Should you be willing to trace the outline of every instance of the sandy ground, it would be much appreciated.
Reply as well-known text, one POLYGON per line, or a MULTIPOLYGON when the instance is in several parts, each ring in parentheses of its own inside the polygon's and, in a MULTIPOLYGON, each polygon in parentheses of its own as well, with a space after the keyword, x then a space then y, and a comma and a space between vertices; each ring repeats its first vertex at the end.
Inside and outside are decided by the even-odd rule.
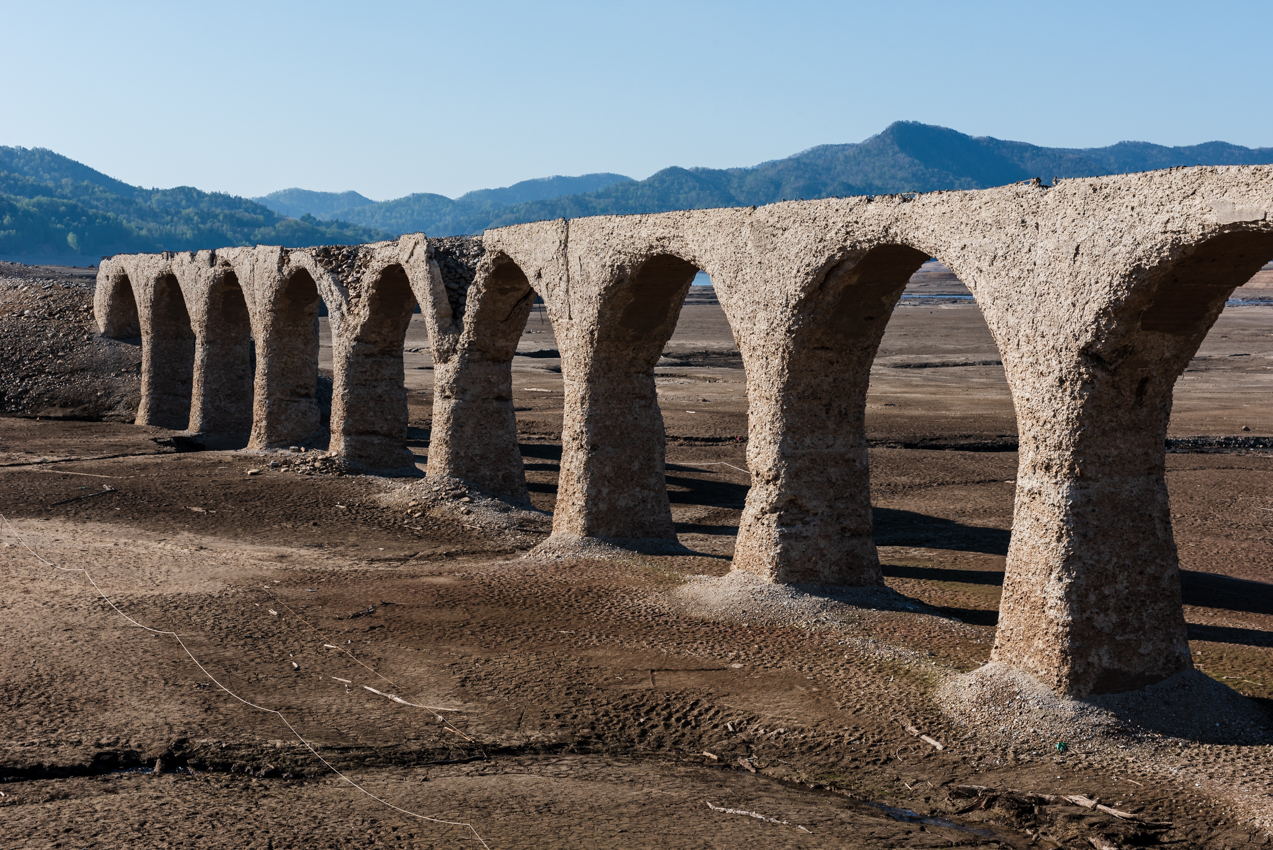
MULTIPOLYGON (((490 847, 1133 847, 1255 848, 1273 842, 1273 749, 1267 735, 1223 716, 1219 730, 1173 738, 1147 729, 1083 737, 1059 707, 1018 699, 1036 712, 969 726, 939 695, 988 659, 1010 527, 1016 461, 1013 410, 996 349, 977 310, 939 270, 928 269, 909 294, 893 317, 872 377, 868 415, 877 537, 890 590, 839 595, 811 589, 773 593, 726 576, 745 488, 746 382, 723 316, 707 288, 693 292, 657 375, 668 434, 668 483, 678 532, 691 555, 525 556, 548 532, 560 454, 561 378, 549 321, 533 313, 514 365, 515 397, 534 510, 505 505, 455 483, 311 473, 310 453, 175 452, 169 432, 110 423, 0 419, 0 587, 0 847, 480 847, 468 827, 421 820, 421 814, 471 826, 490 847)), ((1234 306, 1226 311, 1178 387, 1172 437, 1239 437, 1237 447, 1179 442, 1167 461, 1192 647, 1200 669, 1265 712, 1273 705, 1273 565, 1270 548, 1273 457, 1256 438, 1272 436, 1273 306, 1234 306)), ((427 454, 432 374, 422 322, 413 322, 406 347, 413 448, 422 466, 427 454)), ((1260 301, 1261 281, 1238 296, 1260 301)))

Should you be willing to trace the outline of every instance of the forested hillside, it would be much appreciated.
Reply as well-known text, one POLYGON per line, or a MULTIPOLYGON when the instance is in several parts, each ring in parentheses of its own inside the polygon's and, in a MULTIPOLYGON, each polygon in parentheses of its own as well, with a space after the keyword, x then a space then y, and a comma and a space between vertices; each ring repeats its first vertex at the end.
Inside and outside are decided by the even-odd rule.
POLYGON ((48 150, 0 146, 0 256, 74 257, 95 256, 121 252, 180 250, 259 244, 302 246, 325 244, 353 244, 389 237, 383 230, 311 217, 291 219, 248 199, 219 193, 206 193, 190 187, 147 189, 131 186, 48 150))

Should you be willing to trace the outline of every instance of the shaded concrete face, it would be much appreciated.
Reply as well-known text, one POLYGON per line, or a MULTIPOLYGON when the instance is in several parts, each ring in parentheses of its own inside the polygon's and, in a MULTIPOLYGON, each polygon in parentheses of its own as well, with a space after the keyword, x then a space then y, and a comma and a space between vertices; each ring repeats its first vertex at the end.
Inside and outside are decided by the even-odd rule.
POLYGON ((318 319, 320 298, 316 283, 307 269, 295 269, 283 279, 271 302, 270 315, 273 320, 263 325, 256 366, 254 415, 251 443, 252 448, 284 447, 305 442, 320 428, 320 414, 317 398, 319 343, 318 319))
POLYGON ((232 270, 220 273, 209 290, 205 321, 196 333, 189 430, 207 435, 206 446, 220 448, 240 448, 247 445, 253 421, 253 393, 254 349, 250 319, 245 298, 237 277, 232 270))
POLYGON ((128 339, 141 336, 141 327, 135 295, 127 273, 121 270, 107 274, 104 281, 100 276, 95 295, 95 313, 98 319, 99 330, 105 336, 116 339, 128 339))
POLYGON ((414 459, 405 445, 408 415, 404 381, 403 348, 406 333, 416 302, 408 277, 402 266, 395 264, 382 269, 363 294, 364 308, 357 313, 349 333, 333 337, 335 371, 333 397, 331 450, 372 469, 394 469, 414 466, 414 459))
MULTIPOLYGON (((763 207, 542 222, 489 231, 478 240, 428 240, 419 234, 376 245, 295 250, 271 248, 116 258, 102 263, 96 304, 102 329, 127 327, 126 292, 133 292, 145 350, 146 417, 179 422, 184 371, 209 372, 211 362, 191 363, 194 337, 164 276, 177 268, 190 305, 210 304, 213 285, 231 268, 243 291, 258 352, 252 445, 278 445, 312 432, 313 324, 319 297, 330 309, 336 368, 332 448, 353 460, 382 470, 407 463, 401 344, 414 302, 425 314, 437 376, 429 472, 461 477, 519 499, 525 492, 511 403, 509 365, 534 292, 543 298, 561 351, 565 396, 562 463, 554 538, 674 541, 663 470, 663 430, 652 373, 696 269, 710 274, 747 369, 751 486, 739 533, 734 566, 775 581, 868 584, 881 580, 872 535, 863 407, 870 368, 889 316, 908 277, 929 256, 938 258, 970 288, 1000 349, 1018 418, 1020 465, 995 660, 1025 671, 1058 693, 1076 696, 1132 689, 1190 666, 1163 470, 1172 386, 1233 289, 1273 257, 1273 167, 1184 169, 965 192, 783 203, 763 207)), ((211 342, 213 308, 193 320, 211 342)), ((228 360, 241 363, 241 349, 229 345, 228 360)))
POLYGON ((183 293, 175 275, 165 272, 153 284, 154 293, 143 334, 142 388, 137 423, 179 430, 185 430, 189 424, 195 359, 195 338, 183 293))

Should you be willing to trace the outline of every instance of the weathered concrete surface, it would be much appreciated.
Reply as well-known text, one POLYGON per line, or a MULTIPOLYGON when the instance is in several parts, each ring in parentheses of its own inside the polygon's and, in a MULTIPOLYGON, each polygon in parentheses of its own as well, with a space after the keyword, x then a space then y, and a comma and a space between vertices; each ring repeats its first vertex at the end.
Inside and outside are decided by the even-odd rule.
MULTIPOLYGON (((445 276, 423 236, 339 250, 239 249, 213 255, 210 266, 226 261, 245 291, 258 353, 253 445, 267 445, 310 422, 276 400, 292 391, 304 410, 308 343, 301 342, 315 288, 330 309, 337 356, 332 448, 376 469, 406 464, 400 344, 414 298, 425 312, 438 373, 430 472, 464 477, 511 496, 524 495, 508 381, 508 366, 534 291, 544 299, 561 352, 565 395, 562 463, 553 537, 558 542, 597 538, 637 545, 675 542, 664 479, 663 430, 652 373, 695 270, 708 271, 732 327, 748 375, 750 489, 736 547, 735 566, 773 581, 869 584, 881 580, 871 529, 863 408, 870 368, 888 317, 908 276, 929 256, 938 258, 970 288, 999 346, 1019 418, 1020 470, 995 660, 1028 672, 1057 692, 1073 696, 1125 690, 1160 680, 1190 665, 1163 471, 1163 443, 1173 384, 1233 289, 1273 256, 1273 168, 1260 166, 1186 169, 965 192, 783 203, 764 207, 533 223, 486 232, 480 248, 451 249, 445 276), (269 372, 278 359, 289 378, 269 372)), ((126 291, 131 288, 148 350, 142 422, 178 423, 186 384, 159 365, 184 366, 211 325, 206 315, 216 273, 187 283, 203 255, 121 258, 102 265, 98 315, 103 328, 127 325, 126 291)))
POLYGON ((1022 464, 995 659, 1027 671, 1058 692, 1075 695, 1124 690, 1162 679, 1189 665, 1163 473, 1163 439, 1172 385, 1231 290, 1273 256, 1273 170, 1265 166, 1185 169, 1065 182, 1055 188, 1025 184, 984 191, 778 204, 753 210, 722 210, 526 225, 486 233, 485 246, 505 253, 541 284, 563 355, 568 404, 557 534, 632 536, 659 527, 661 511, 646 475, 631 481, 615 474, 623 460, 597 458, 602 434, 613 451, 650 467, 659 435, 653 418, 624 417, 590 402, 590 368, 625 323, 621 309, 604 309, 610 290, 624 290, 641 260, 672 256, 710 273, 747 366, 751 419, 748 455, 753 477, 734 565, 779 581, 870 582, 878 576, 870 534, 860 399, 878 333, 865 326, 886 320, 907 264, 934 255, 972 290, 1001 349, 1019 418, 1022 464))

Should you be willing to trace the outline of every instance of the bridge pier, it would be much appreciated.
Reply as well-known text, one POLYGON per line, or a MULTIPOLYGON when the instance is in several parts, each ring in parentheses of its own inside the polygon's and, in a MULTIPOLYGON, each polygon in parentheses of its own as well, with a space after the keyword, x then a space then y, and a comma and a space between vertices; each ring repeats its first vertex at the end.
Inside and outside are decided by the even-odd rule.
MULTIPOLYGON (((998 329, 1001 345, 1014 355, 1004 360, 1016 402, 1021 445, 1014 517, 993 660, 1024 670, 1058 693, 1078 697, 1137 689, 1192 667, 1181 600, 1179 569, 1165 476, 1165 443, 1174 386, 1233 291, 1273 256, 1273 233, 1223 233, 1140 272, 1128 259, 1114 287, 1102 286, 1117 258, 1105 252, 1090 266, 1071 273, 1088 279, 1059 295, 1082 289, 1108 293, 1092 300, 1102 333, 1079 336, 1064 314, 1067 304, 1045 298, 1008 306, 998 329), (1023 321, 1026 311, 1055 321, 1023 321)), ((1025 291, 1047 293, 1042 285, 1025 291)))
MULTIPOLYGON (((751 321, 738 337, 747 373, 749 409, 748 465, 753 476, 736 542, 733 567, 774 582, 855 585, 882 584, 882 576, 872 533, 869 465, 865 427, 865 403, 871 367, 889 318, 910 276, 927 260, 927 255, 905 246, 883 245, 844 260, 825 272, 806 299, 783 301, 784 309, 764 312, 763 321, 751 321)), ((752 296, 745 288, 729 297, 731 301, 752 296)))
POLYGON ((448 306, 466 304, 466 311, 429 336, 434 365, 434 398, 427 475, 462 479, 490 491, 520 501, 530 500, 518 439, 512 392, 511 364, 535 295, 524 273, 506 258, 475 263, 473 258, 453 254, 438 258, 448 306))
POLYGON ((562 456, 553 530, 555 540, 598 538, 639 547, 677 545, 665 480, 665 435, 653 370, 675 327, 686 293, 699 269, 684 260, 665 254, 655 254, 635 266, 597 272, 598 283, 581 286, 587 294, 556 305, 553 327, 562 356, 564 394, 562 456))

